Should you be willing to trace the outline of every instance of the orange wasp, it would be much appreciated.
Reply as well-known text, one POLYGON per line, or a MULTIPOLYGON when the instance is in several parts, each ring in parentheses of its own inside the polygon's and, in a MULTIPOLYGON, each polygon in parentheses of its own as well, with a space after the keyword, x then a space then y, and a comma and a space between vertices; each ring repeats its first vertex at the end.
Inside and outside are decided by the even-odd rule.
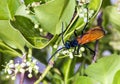
MULTIPOLYGON (((69 49, 73 47, 75 47, 75 51, 74 49, 75 52, 77 45, 79 47, 77 51, 79 51, 79 49, 81 45, 85 45, 87 43, 95 41, 100 39, 105 35, 105 31, 99 26, 95 27, 89 30, 85 33, 84 33, 80 36, 79 36, 74 39, 70 41, 66 41, 64 44, 63 35, 62 33, 62 41, 64 45, 65 46, 59 49, 52 55, 50 59, 59 51, 63 49, 69 49)), ((62 27, 63 29, 63 25, 62 23, 62 27)), ((88 48, 88 49, 92 50, 89 48, 88 48)), ((73 54, 74 54, 74 53, 73 52, 73 54)))

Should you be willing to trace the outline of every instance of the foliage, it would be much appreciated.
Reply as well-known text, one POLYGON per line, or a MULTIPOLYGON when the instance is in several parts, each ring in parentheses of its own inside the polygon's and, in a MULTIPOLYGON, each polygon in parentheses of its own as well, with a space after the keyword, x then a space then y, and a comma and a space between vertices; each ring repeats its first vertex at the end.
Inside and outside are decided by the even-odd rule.
MULTIPOLYGON (((119 21, 120 15, 120 9, 119 5, 120 5, 119 1, 113 4, 108 0, 90 0, 90 2, 78 2, 81 0, 26 0, 22 1, 18 0, 4 0, 0 2, 0 76, 1 74, 0 82, 7 84, 9 82, 13 83, 14 80, 8 79, 7 81, 6 77, 14 75, 19 77, 15 79, 15 81, 19 80, 21 84, 24 84, 23 79, 29 77, 28 83, 30 82, 35 84, 39 84, 41 82, 44 84, 52 83, 51 84, 120 84, 119 76, 120 72, 120 58, 119 54, 120 48, 119 43, 120 45, 120 19, 119 21), (91 56, 93 54, 88 50, 81 47, 79 55, 74 55, 72 58, 71 54, 74 49, 72 48, 68 50, 62 50, 54 55, 54 57, 48 62, 50 56, 59 49, 59 47, 63 46, 62 39, 66 42, 67 41, 75 38, 74 33, 76 29, 79 36, 86 23, 87 11, 88 13, 88 23, 86 30, 97 25, 102 26, 106 32, 106 34, 99 42, 99 48, 97 60, 95 63, 92 63, 93 60, 91 56), (101 25, 98 24, 99 20, 103 21, 101 25), (9 64, 11 59, 15 61, 11 63, 13 64, 9 64), (65 35, 61 39, 62 34, 65 35), (21 73, 23 78, 20 78, 21 73), (88 11, 85 9, 88 8, 88 11), (6 72, 7 74, 2 73, 6 72), (17 63, 16 61, 17 58, 17 63), (34 62, 35 59, 35 64, 34 62), (38 70, 39 67, 39 72, 38 70)), ((86 44, 91 48, 94 49, 95 42, 86 44)))

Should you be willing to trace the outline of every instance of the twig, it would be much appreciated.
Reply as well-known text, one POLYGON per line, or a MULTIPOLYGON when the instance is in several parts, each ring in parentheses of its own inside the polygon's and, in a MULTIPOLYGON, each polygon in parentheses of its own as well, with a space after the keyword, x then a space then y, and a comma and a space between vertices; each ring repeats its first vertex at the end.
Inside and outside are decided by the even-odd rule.
MULTIPOLYGON (((20 76, 20 84, 23 84, 24 80, 24 76, 25 72, 22 72, 20 76)), ((23 54, 22 60, 22 64, 26 58, 26 54, 27 53, 23 54)))
POLYGON ((98 49, 98 44, 99 40, 96 40, 95 47, 94 51, 95 51, 93 58, 92 63, 95 63, 97 59, 98 49))
POLYGON ((24 76, 25 72, 22 72, 20 76, 20 84, 23 84, 24 80, 24 76))
POLYGON ((51 58, 50 62, 47 67, 44 71, 43 73, 39 78, 34 84, 39 84, 43 79, 51 68, 53 67, 53 62, 51 58))

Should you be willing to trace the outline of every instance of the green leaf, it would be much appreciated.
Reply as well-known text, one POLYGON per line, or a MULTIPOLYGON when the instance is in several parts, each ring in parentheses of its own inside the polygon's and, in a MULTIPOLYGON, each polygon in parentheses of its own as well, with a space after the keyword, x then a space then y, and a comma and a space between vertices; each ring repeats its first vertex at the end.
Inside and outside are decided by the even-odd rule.
POLYGON ((65 22, 67 26, 70 22, 70 21, 72 18, 75 8, 75 0, 54 0, 52 1, 51 1, 45 4, 38 6, 34 8, 35 14, 41 26, 44 30, 53 34, 59 34, 61 31, 61 22, 65 22))
POLYGON ((112 49, 119 50, 120 50, 120 45, 119 47, 120 43, 120 23, 119 25, 120 21, 120 15, 118 10, 116 9, 118 9, 117 6, 110 6, 106 7, 106 9, 104 10, 103 17, 103 26, 109 29, 111 33, 112 33, 110 37, 111 39, 112 40, 108 43, 114 48, 112 49), (108 25, 112 25, 110 27, 112 28, 108 28, 108 25))
POLYGON ((20 31, 21 33, 27 41, 28 45, 30 45, 29 48, 30 46, 33 47, 38 48, 42 48, 46 46, 49 41, 48 39, 41 37, 40 36, 39 32, 40 34, 39 30, 34 28, 34 24, 29 18, 21 16, 15 16, 15 21, 12 21, 11 19, 11 25, 12 23, 13 27, 20 31))
POLYGON ((104 8, 110 5, 111 5, 111 1, 109 0, 103 0, 102 8, 104 8))
POLYGON ((118 10, 116 9, 118 9, 117 6, 108 6, 104 11, 104 18, 105 22, 104 20, 104 25, 107 25, 107 21, 109 24, 109 21, 112 25, 112 26, 116 28, 120 31, 120 23, 119 25, 120 21, 120 15, 118 10))
POLYGON ((64 76, 64 82, 65 84, 69 84, 70 82, 70 80, 69 79, 73 76, 74 72, 74 70, 76 59, 74 59, 66 58, 65 60, 64 58, 63 64, 61 69, 64 76))
POLYGON ((53 77, 52 84, 63 84, 64 83, 62 78, 60 77, 62 76, 55 73, 54 75, 52 74, 53 77))
POLYGON ((89 5, 88 8, 95 11, 96 13, 95 12, 94 16, 97 14, 101 7, 103 0, 96 0, 98 1, 94 0, 91 0, 89 5))
POLYGON ((114 50, 120 50, 120 30, 119 32, 116 28, 112 28, 111 31, 112 33, 111 38, 111 42, 110 40, 109 45, 111 45, 112 46, 114 50))
POLYGON ((19 52, 6 45, 6 44, 1 41, 0 42, 0 52, 1 52, 7 55, 7 54, 13 56, 22 56, 22 53, 19 52))
POLYGON ((86 74, 90 77, 98 81, 102 84, 112 84, 115 73, 119 70, 120 70, 120 56, 116 55, 111 55, 113 56, 105 57, 104 57, 98 60, 97 63, 92 64, 89 66, 88 67, 86 70, 86 74))
POLYGON ((20 5, 20 4, 19 0, 3 0, 1 1, 0 2, 0 20, 5 20, 12 19, 17 9, 20 5))
POLYGON ((23 38, 18 31, 14 30, 10 24, 8 20, 0 20, 0 39, 9 46, 14 49, 20 49, 23 53, 24 51, 25 42, 23 38))
MULTIPOLYGON (((31 21, 34 22, 35 24, 39 24, 38 21, 36 20, 35 15, 32 14, 29 14, 27 13, 28 10, 26 10, 27 7, 23 4, 17 10, 15 14, 16 16, 23 16, 29 18, 31 21)), ((29 10, 30 11, 30 10, 29 10)))
POLYGON ((114 77, 113 83, 111 84, 120 84, 120 70, 118 71, 117 71, 114 77))
POLYGON ((99 83, 93 79, 85 76, 80 76, 76 79, 75 80, 74 84, 101 84, 99 83))
POLYGON ((12 26, 19 30, 23 35, 23 36, 28 37, 39 37, 40 36, 39 33, 40 33, 39 30, 34 28, 34 23, 28 18, 21 16, 15 16, 15 20, 11 20, 11 22, 12 26))

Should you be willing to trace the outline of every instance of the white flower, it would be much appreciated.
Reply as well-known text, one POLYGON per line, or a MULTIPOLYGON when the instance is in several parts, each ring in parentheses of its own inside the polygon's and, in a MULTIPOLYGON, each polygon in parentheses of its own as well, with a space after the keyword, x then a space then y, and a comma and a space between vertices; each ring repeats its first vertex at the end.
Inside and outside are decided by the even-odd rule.
POLYGON ((29 14, 30 14, 30 10, 26 10, 26 13, 29 14))
POLYGON ((34 2, 30 5, 33 7, 39 6, 40 4, 40 2, 34 2))
POLYGON ((28 73, 28 77, 31 78, 32 76, 31 72, 29 75, 28 73))
POLYGON ((9 63, 13 63, 15 61, 11 60, 10 59, 9 63))
POLYGON ((36 64, 37 60, 36 61, 34 58, 33 63, 36 64))
POLYGON ((64 55, 70 52, 68 50, 64 50, 63 52, 62 50, 62 54, 64 54, 64 55))
POLYGON ((79 13, 79 17, 84 17, 84 14, 83 13, 79 13))
POLYGON ((22 60, 25 62, 26 62, 26 59, 22 60))
POLYGON ((57 53, 55 57, 59 56, 61 54, 57 53))
POLYGON ((79 14, 79 17, 82 18, 87 17, 87 9, 83 7, 82 7, 78 10, 79 14))
POLYGON ((17 63, 16 62, 15 67, 18 67, 19 65, 19 63, 17 63))
POLYGON ((36 75, 39 71, 37 70, 35 70, 36 75))
POLYGON ((81 46, 80 51, 84 52, 82 51, 85 51, 85 49, 86 48, 82 47, 81 46))
POLYGON ((41 32, 43 32, 43 29, 41 28, 38 30, 41 32))
POLYGON ((78 57, 82 57, 82 53, 81 52, 78 56, 78 57))
POLYGON ((82 57, 82 53, 77 54, 79 55, 74 55, 77 57, 82 57))
POLYGON ((10 64, 9 67, 10 68, 14 68, 15 67, 14 64, 10 64))
POLYGON ((28 67, 29 66, 30 66, 31 63, 29 61, 26 63, 28 67))
POLYGON ((87 8, 83 8, 83 12, 86 13, 87 13, 87 8))
POLYGON ((39 67, 37 65, 33 67, 36 68, 34 69, 39 70, 39 67))
POLYGON ((72 60, 73 56, 73 53, 71 52, 70 51, 69 56, 72 60))
POLYGON ((10 79, 15 80, 15 76, 11 76, 13 77, 10 79))
POLYGON ((86 0, 86 3, 90 3, 90 0, 86 0))
POLYGON ((28 58, 29 58, 33 57, 29 54, 28 53, 28 58))
POLYGON ((39 26, 40 25, 36 24, 35 23, 34 28, 38 28, 39 26))
POLYGON ((6 77, 7 79, 11 77, 9 76, 8 74, 6 77))
POLYGON ((19 68, 15 68, 15 72, 13 73, 17 74, 19 70, 17 69, 19 68))
POLYGON ((21 67, 24 68, 26 65, 26 63, 21 63, 21 67))
POLYGON ((90 19, 94 13, 94 10, 89 10, 88 16, 89 16, 90 19))
POLYGON ((12 74, 12 70, 9 69, 7 70, 8 74, 12 74))
POLYGON ((85 4, 90 3, 90 0, 77 0, 79 6, 81 6, 85 4))
POLYGON ((56 49, 58 46, 57 44, 56 44, 52 47, 56 49))
POLYGON ((32 71, 32 67, 29 67, 28 71, 31 73, 32 71))
POLYGON ((88 18, 86 16, 84 19, 85 24, 86 23, 88 22, 88 18))
POLYGON ((94 10, 90 10, 86 11, 88 10, 85 8, 81 8, 79 12, 79 17, 84 19, 85 24, 87 21, 88 23, 89 18, 91 18, 94 13, 94 10), (88 12, 88 16, 87 17, 87 12, 88 12))
POLYGON ((26 72, 25 71, 25 69, 21 68, 20 71, 22 73, 26 72))

